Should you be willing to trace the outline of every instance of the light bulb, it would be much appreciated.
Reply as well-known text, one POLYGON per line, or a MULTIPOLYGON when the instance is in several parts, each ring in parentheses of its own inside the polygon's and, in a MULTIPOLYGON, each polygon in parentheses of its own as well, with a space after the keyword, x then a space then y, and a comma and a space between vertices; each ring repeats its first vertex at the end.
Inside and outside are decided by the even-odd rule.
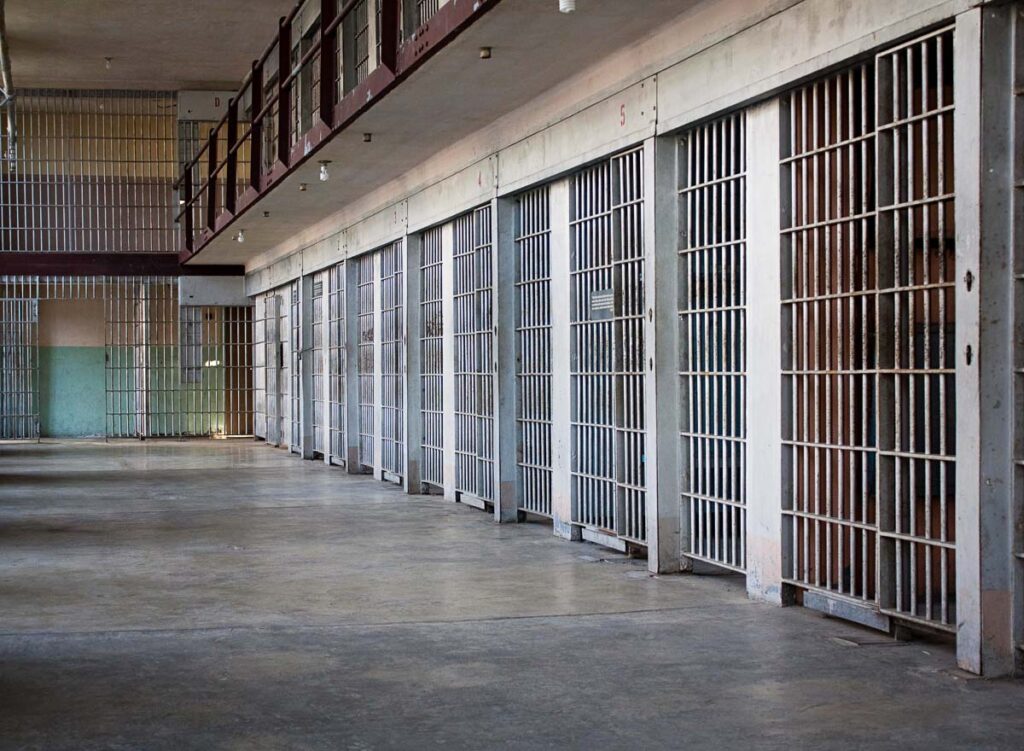
POLYGON ((330 176, 328 169, 328 165, 331 161, 325 160, 320 162, 319 180, 322 182, 327 182, 330 176))
POLYGON ((559 0, 559 8, 560 12, 568 14, 574 12, 576 9, 576 0, 559 0))
POLYGON ((236 241, 240 244, 244 243, 245 239, 244 230, 239 230, 236 236, 236 241))

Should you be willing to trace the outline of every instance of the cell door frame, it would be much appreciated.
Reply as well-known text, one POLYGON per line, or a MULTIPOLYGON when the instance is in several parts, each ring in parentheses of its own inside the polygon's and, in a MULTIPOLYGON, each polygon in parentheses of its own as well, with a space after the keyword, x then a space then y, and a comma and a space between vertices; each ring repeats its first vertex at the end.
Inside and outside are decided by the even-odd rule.
POLYGON ((40 440, 39 386, 39 298, 4 298, 0 303, 3 308, 3 314, 0 318, 1 333, 0 344, 4 352, 4 366, 0 376, 0 399, 5 404, 0 410, 1 431, 0 440, 40 440))

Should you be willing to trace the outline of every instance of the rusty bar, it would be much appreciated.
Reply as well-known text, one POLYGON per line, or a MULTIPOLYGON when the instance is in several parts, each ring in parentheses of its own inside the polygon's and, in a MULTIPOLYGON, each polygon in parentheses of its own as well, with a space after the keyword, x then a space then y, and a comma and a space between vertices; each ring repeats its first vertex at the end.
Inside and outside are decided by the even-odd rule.
POLYGON ((207 228, 211 231, 215 229, 217 205, 217 182, 216 171, 218 163, 217 156, 217 129, 211 129, 209 133, 208 150, 208 178, 205 190, 207 194, 206 210, 207 214, 206 221, 207 228))
POLYGON ((227 161, 225 179, 225 192, 224 207, 227 212, 234 214, 236 206, 237 188, 237 151, 236 147, 238 142, 238 104, 236 99, 232 98, 228 103, 227 134, 227 161))
POLYGON ((292 83, 291 78, 287 73, 291 68, 291 18, 283 20, 279 28, 278 51, 278 66, 277 117, 278 121, 277 158, 283 163, 288 164, 291 142, 291 115, 292 83))

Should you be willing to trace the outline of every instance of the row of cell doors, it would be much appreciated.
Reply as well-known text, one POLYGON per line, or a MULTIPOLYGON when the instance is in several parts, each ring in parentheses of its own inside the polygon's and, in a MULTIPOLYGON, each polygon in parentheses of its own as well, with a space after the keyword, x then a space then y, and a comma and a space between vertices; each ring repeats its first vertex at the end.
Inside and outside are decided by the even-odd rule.
MULTIPOLYGON (((782 411, 777 420, 783 453, 782 575, 809 603, 821 596, 874 614, 956 630, 955 299, 952 30, 927 34, 779 96, 774 126, 781 126, 781 149, 772 158, 781 189, 780 285, 782 411)), ((636 148, 514 197, 512 247, 514 279, 497 280, 494 209, 489 205, 417 234, 412 255, 399 245, 355 259, 343 275, 355 296, 347 310, 355 323, 336 336, 353 368, 330 356, 323 381, 356 376, 358 403, 347 422, 360 432, 348 453, 368 468, 398 467, 405 388, 417 390, 422 429, 422 481, 457 497, 482 504, 494 499, 497 419, 496 381, 506 364, 496 362, 495 294, 514 294, 516 493, 523 512, 553 517, 608 538, 641 544, 647 541, 647 412, 649 360, 645 212, 645 151, 636 148), (403 273, 418 274, 414 338, 422 377, 406 384, 401 307, 405 304, 403 273)), ((660 416, 678 427, 680 555, 739 572, 747 571, 747 473, 747 356, 748 243, 748 112, 738 111, 687 129, 674 140, 676 250, 678 401, 660 416)))

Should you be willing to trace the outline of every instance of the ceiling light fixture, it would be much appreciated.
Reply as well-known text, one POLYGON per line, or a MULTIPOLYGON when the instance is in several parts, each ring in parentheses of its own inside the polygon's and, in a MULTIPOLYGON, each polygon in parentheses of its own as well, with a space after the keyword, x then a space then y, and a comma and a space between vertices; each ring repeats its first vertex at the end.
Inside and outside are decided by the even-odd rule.
POLYGON ((372 142, 373 134, 371 133, 364 133, 363 136, 363 141, 364 143, 368 143, 372 142))
POLYGON ((302 192, 306 192, 308 187, 306 183, 300 183, 299 187, 299 191, 302 192))
POLYGON ((328 165, 332 162, 329 160, 323 160, 319 162, 320 167, 319 176, 319 180, 322 182, 327 182, 330 177, 328 169, 328 165))
POLYGON ((269 218, 270 216, 270 212, 268 211, 264 211, 263 213, 263 217, 265 218, 269 218))
POLYGON ((110 57, 105 57, 104 59, 105 65, 105 69, 107 70, 111 70, 112 66, 112 58, 110 57))
POLYGON ((559 8, 560 12, 566 14, 573 13, 576 9, 576 0, 559 0, 559 8))
POLYGON ((235 238, 238 243, 241 244, 245 242, 245 238, 244 229, 240 229, 237 233, 235 238))
POLYGON ((479 55, 480 59, 491 59, 492 55, 492 47, 480 47, 479 51, 479 55))

